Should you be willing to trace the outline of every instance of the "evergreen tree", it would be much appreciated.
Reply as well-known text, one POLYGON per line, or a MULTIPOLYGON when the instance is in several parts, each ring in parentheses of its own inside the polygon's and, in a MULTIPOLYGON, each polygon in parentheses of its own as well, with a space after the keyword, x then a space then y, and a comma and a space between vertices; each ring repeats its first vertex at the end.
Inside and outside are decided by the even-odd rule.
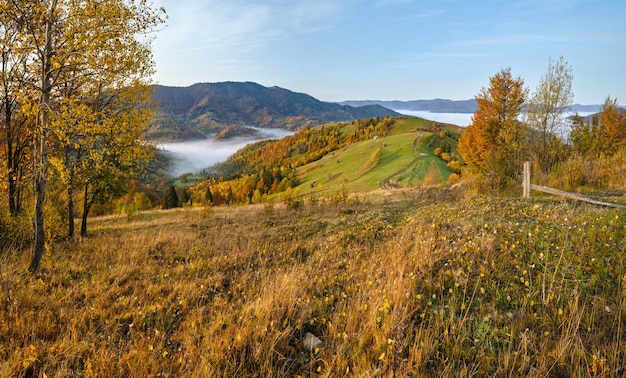
POLYGON ((163 204, 163 208, 168 209, 175 208, 179 206, 179 198, 176 191, 175 186, 171 185, 166 193, 164 197, 163 204))
POLYGON ((192 203, 190 194, 187 188, 183 188, 181 191, 179 198, 179 207, 183 207, 187 205, 191 205, 192 203))
POLYGON ((205 199, 208 205, 209 204, 213 204, 214 200, 212 192, 210 186, 208 186, 205 195, 205 199))

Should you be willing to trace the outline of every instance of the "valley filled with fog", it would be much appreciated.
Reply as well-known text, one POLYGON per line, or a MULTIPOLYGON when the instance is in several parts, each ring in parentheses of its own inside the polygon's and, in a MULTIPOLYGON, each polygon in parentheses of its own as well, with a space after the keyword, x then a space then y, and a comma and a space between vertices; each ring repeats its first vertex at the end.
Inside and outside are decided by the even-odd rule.
POLYGON ((165 153, 171 159, 171 164, 168 169, 168 174, 173 178, 185 173, 195 173, 224 161, 231 155, 248 144, 262 140, 275 139, 280 139, 294 133, 293 131, 278 129, 265 129, 250 127, 257 131, 256 137, 238 137, 219 140, 211 139, 178 142, 162 143, 158 145, 159 149, 165 153))

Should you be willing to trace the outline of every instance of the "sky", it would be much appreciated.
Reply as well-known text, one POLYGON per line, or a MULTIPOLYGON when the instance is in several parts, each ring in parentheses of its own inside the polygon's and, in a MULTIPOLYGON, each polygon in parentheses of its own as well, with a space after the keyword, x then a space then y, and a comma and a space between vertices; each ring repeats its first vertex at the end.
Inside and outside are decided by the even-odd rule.
POLYGON ((574 102, 582 104, 602 104, 607 96, 617 99, 620 105, 626 104, 626 2, 617 0, 369 0, 153 0, 155 6, 164 6, 168 16, 167 25, 157 33, 152 47, 157 70, 153 80, 161 85, 186 86, 201 82, 252 81, 268 87, 275 86, 310 95, 322 101, 367 100, 409 100, 441 98, 459 100, 474 98, 482 89, 489 86, 489 78, 502 69, 510 67, 513 75, 521 77, 532 94, 546 72, 549 60, 561 57, 572 66, 574 102))

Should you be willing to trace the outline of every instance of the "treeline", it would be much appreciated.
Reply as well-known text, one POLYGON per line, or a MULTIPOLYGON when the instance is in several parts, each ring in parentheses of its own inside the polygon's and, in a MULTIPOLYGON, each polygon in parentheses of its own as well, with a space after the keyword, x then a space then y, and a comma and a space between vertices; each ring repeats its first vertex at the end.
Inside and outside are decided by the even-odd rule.
POLYGON ((2 208, 8 214, 0 213, 0 232, 4 233, 11 222, 18 218, 32 218, 33 254, 29 270, 37 271, 48 238, 55 235, 54 230, 60 221, 66 223, 66 237, 74 236, 75 203, 79 203, 82 214, 81 235, 87 233, 87 216, 94 205, 107 202, 122 195, 129 180, 151 155, 152 148, 141 141, 141 133, 149 124, 153 114, 148 83, 154 68, 148 35, 163 22, 164 9, 153 9, 147 2, 106 0, 96 2, 0 0, 0 143, 0 157, 5 161, 0 170, 2 208), (26 209, 32 205, 32 213, 26 209))
POLYGON ((467 165, 464 170, 465 182, 474 183, 473 188, 478 191, 488 190, 496 194, 518 186, 524 160, 532 162, 534 180, 544 185, 555 186, 565 190, 582 190, 586 187, 626 189, 626 111, 618 106, 617 100, 607 97, 599 114, 586 119, 578 115, 568 116, 573 99, 572 85, 573 77, 571 66, 561 57, 557 60, 550 59, 546 73, 541 79, 535 92, 530 95, 522 78, 513 76, 509 67, 491 77, 489 88, 483 88, 476 98, 478 106, 472 118, 472 124, 466 128, 459 142, 458 149, 467 165))

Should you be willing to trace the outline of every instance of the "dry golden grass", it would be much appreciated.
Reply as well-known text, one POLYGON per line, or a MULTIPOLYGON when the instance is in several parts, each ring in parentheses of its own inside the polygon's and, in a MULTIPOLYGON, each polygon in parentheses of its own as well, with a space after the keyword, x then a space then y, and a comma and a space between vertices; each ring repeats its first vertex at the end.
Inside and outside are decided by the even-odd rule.
POLYGON ((342 201, 317 199, 294 210, 279 205, 140 213, 131 217, 93 220, 93 236, 50 246, 38 275, 27 274, 28 252, 11 251, 0 256, 0 370, 3 376, 92 377, 206 376, 321 377, 354 376, 616 376, 624 374, 626 351, 624 326, 626 285, 625 212, 543 199, 459 199, 450 192, 428 191, 377 192, 373 197, 346 196, 342 201), (311 352, 301 344, 308 331, 320 338, 324 345, 311 352))

